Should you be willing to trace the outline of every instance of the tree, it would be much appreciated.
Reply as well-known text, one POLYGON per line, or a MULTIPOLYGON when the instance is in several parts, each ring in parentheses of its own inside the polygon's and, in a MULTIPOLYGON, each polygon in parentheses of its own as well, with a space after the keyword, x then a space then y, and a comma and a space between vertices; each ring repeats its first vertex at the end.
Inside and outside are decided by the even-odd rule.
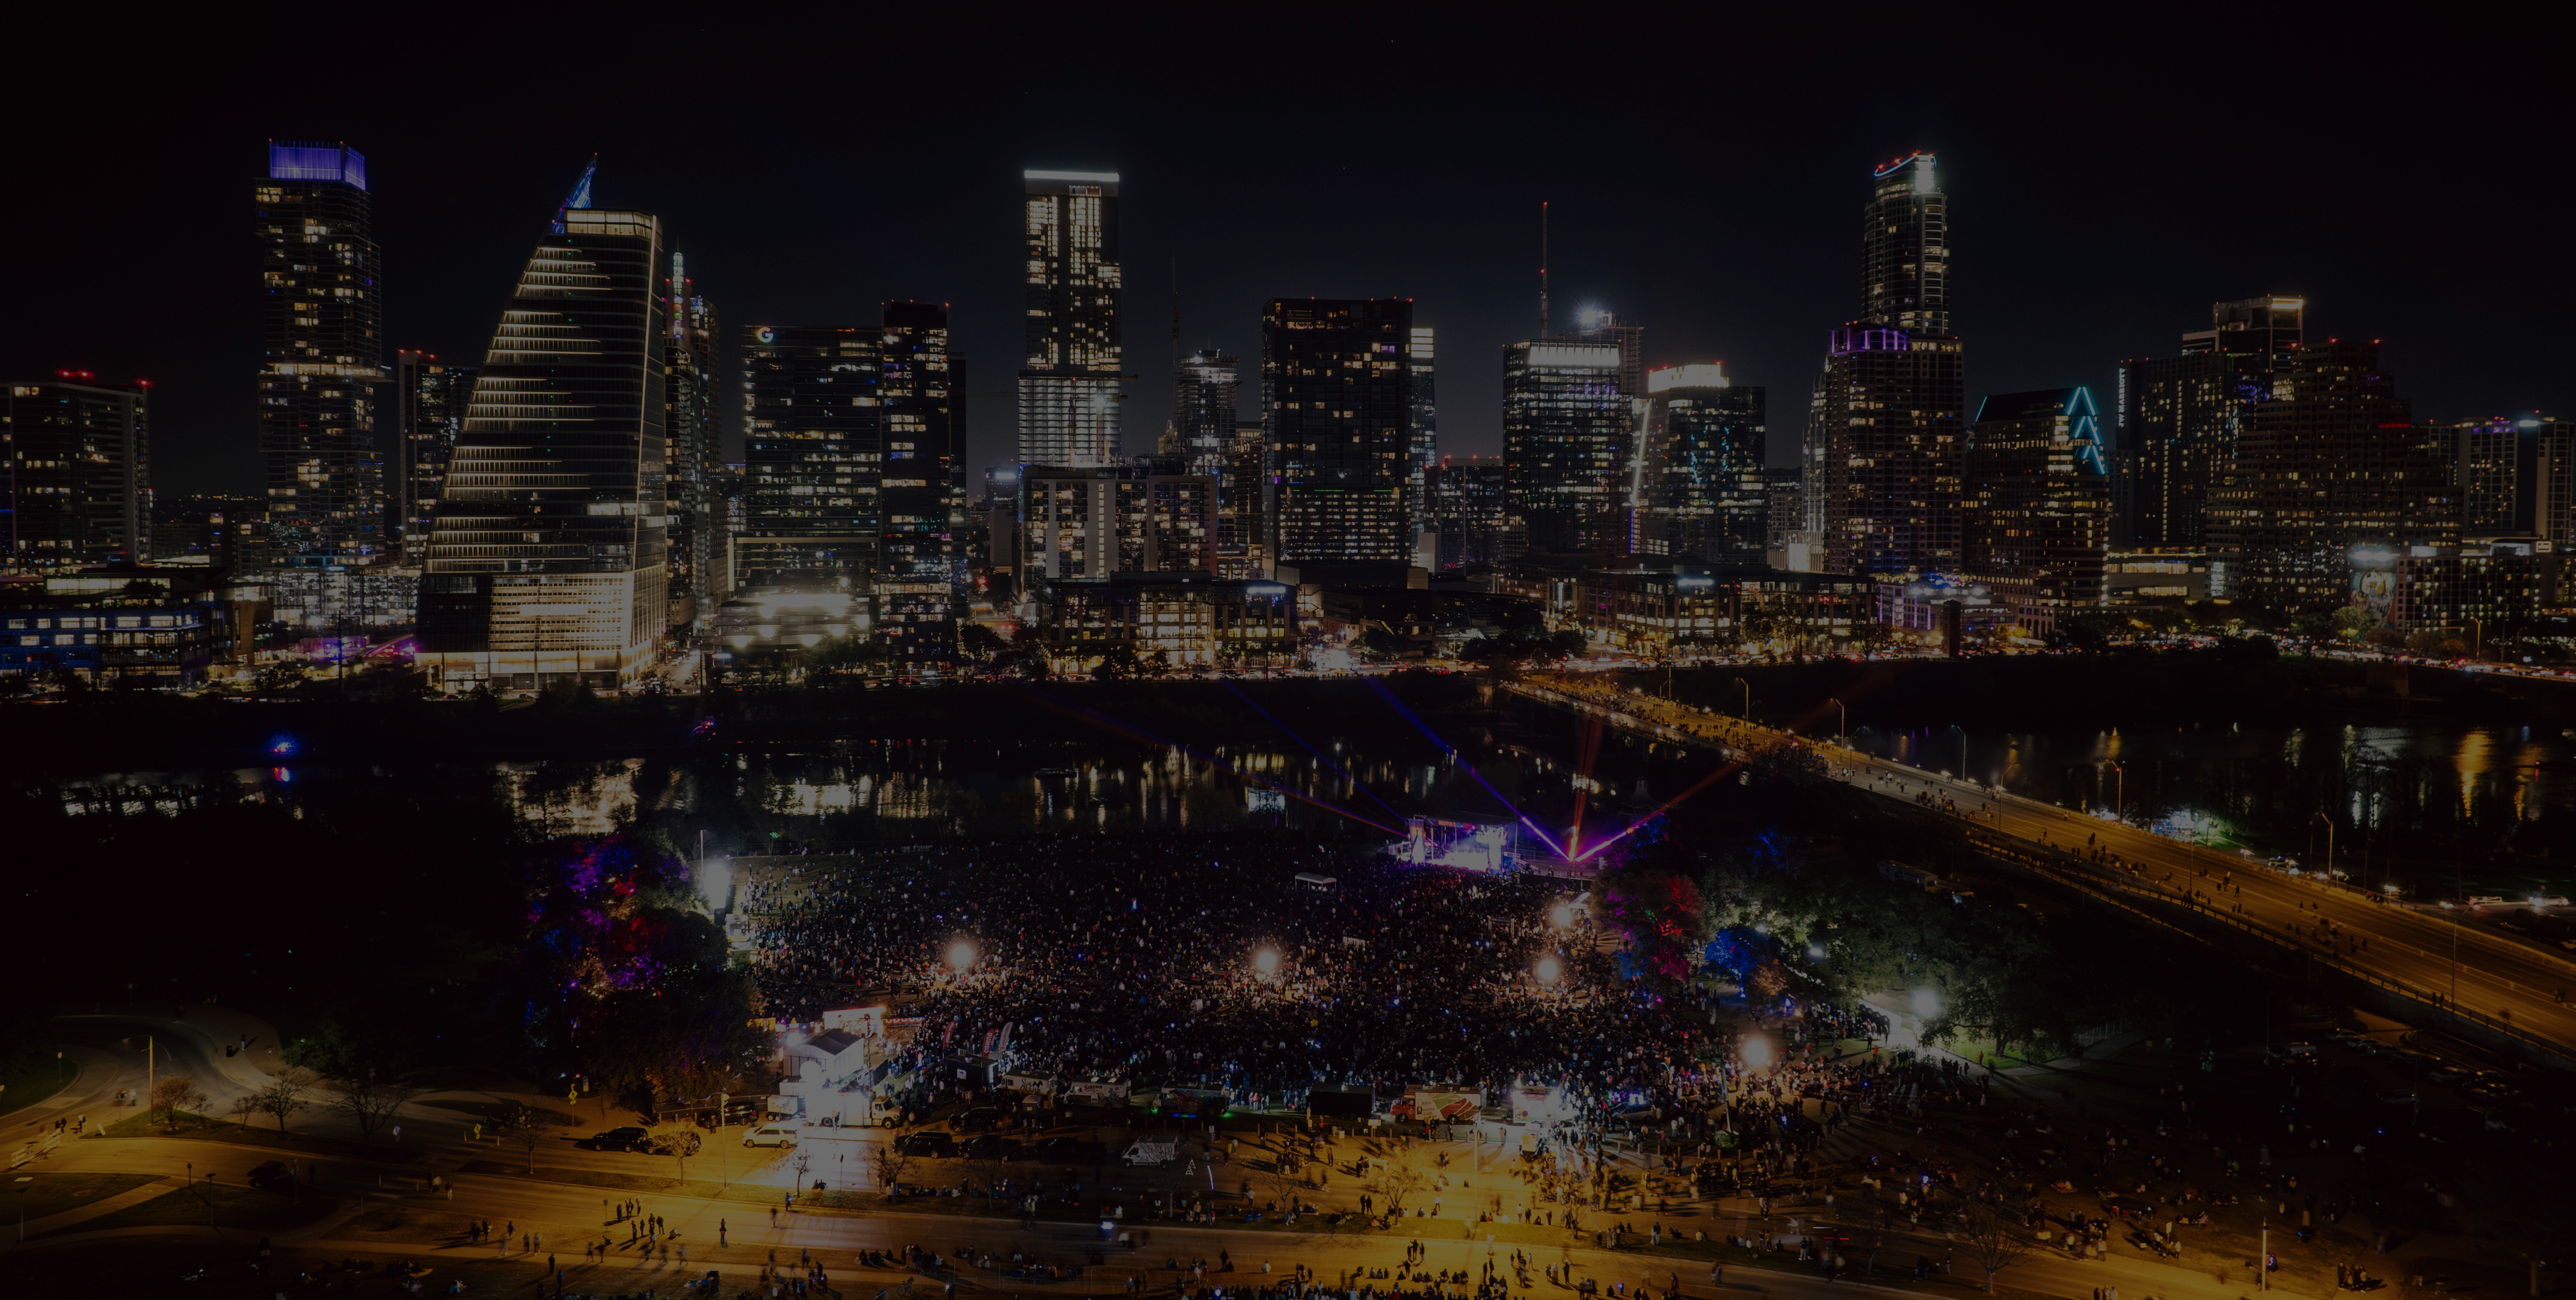
POLYGON ((1395 1164, 1382 1171, 1368 1183, 1368 1189, 1379 1201, 1382 1214, 1401 1215, 1406 1197, 1423 1192, 1430 1182, 1425 1174, 1409 1165, 1395 1164))
POLYGON ((903 1177, 909 1165, 909 1158, 892 1142, 875 1149, 872 1159, 875 1174, 881 1190, 890 1197, 899 1195, 903 1177))
POLYGON ((982 624, 969 622, 960 628, 959 639, 961 652, 971 658, 979 660, 987 659, 1002 651, 1006 645, 1002 638, 990 628, 982 624))
POLYGON ((285 1133, 287 1120, 310 1106, 303 1093, 317 1082, 317 1078, 311 1071, 291 1066, 287 1071, 253 1092, 256 1110, 275 1119, 281 1134, 285 1133))
POLYGON ((150 1096, 150 1119, 176 1132, 179 1115, 193 1112, 207 1103, 209 1096, 189 1075, 171 1075, 159 1079, 152 1088, 150 1096))
POLYGON ((518 1101, 505 1102, 495 1117, 493 1126, 496 1137, 505 1142, 520 1146, 527 1157, 526 1172, 533 1175, 533 1153, 549 1133, 551 1122, 547 1112, 518 1101))
POLYGON ((397 1082, 339 1077, 330 1079, 324 1086, 333 1096, 332 1109, 350 1118, 360 1129, 362 1136, 370 1136, 387 1122, 419 1091, 397 1082))
POLYGON ((2029 1257, 2038 1248, 2035 1239, 2022 1220, 1980 1197, 1962 1204, 1959 1215, 1958 1238, 1968 1246, 1971 1259, 1985 1272, 1985 1292, 1992 1294, 1995 1289, 1995 1277, 2003 1270, 2029 1257))

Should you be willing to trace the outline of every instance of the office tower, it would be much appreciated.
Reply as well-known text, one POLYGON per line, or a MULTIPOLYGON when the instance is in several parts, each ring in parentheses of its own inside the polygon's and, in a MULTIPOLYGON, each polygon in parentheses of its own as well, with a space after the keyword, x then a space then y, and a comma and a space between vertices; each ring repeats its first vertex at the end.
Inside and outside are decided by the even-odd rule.
POLYGON ((1920 151, 1875 169, 1873 199, 1865 206, 1862 316, 1833 331, 1811 418, 1819 440, 1827 572, 1850 575, 1951 569, 1960 563, 1959 468, 1965 440, 1963 344, 1949 332, 1946 199, 1939 189, 1934 155, 1920 151))
POLYGON ((720 336, 716 309, 695 291, 682 254, 674 251, 663 287, 669 329, 662 356, 666 442, 664 474, 667 578, 666 630, 707 621, 719 599, 710 581, 714 539, 710 510, 710 474, 722 451, 717 420, 720 336))
POLYGON ((952 661, 956 650, 956 597, 965 572, 957 534, 964 524, 962 384, 944 305, 891 301, 880 313, 878 387, 884 442, 878 503, 882 520, 876 566, 876 630, 886 638, 895 658, 914 663, 952 661))
POLYGON ((2345 605, 2352 593, 2353 550, 2453 544, 2459 537, 2459 512, 2447 465, 2425 430, 2413 425, 2410 402, 2397 394, 2395 378, 2380 368, 2377 341, 2332 340, 2287 354, 2272 375, 2269 396, 2252 404, 2218 475, 2207 517, 2210 545, 2240 558, 2229 596, 2287 613, 2345 605))
POLYGON ((1407 535, 1414 539, 1417 563, 1427 562, 1420 553, 1422 536, 1428 531, 1428 501, 1425 471, 1437 461, 1437 407, 1434 329, 1427 326, 1414 326, 1409 347, 1409 403, 1412 422, 1409 489, 1412 512, 1407 535))
POLYGON ((1508 514, 1505 467, 1497 457, 1446 457, 1425 471, 1427 530, 1436 538, 1433 567, 1446 569, 1475 564, 1495 564, 1506 558, 1506 526, 1508 514))
POLYGON ((1121 295, 1117 173, 1024 171, 1025 283, 1024 361, 1019 374, 1019 461, 1029 464, 1081 467, 1107 465, 1120 451, 1119 385, 1122 378, 1119 308, 1121 295))
POLYGON ((100 384, 92 372, 62 371, 52 380, 11 383, 0 394, 0 473, 7 477, 0 505, 7 513, 5 560, 0 558, 0 573, 31 573, 103 563, 124 555, 140 561, 150 559, 153 518, 150 460, 148 381, 100 384))
POLYGON ((1121 573, 1216 571, 1217 557, 1211 544, 1217 526, 1218 484, 1214 477, 1190 472, 1185 458, 1146 457, 1102 467, 1026 467, 1020 479, 1021 558, 1033 582, 1106 579, 1121 573))
POLYGON ((1967 497, 1963 504, 1964 568, 1968 577, 1985 585, 1996 600, 2016 607, 2023 630, 2042 636, 2053 630, 2059 611, 2102 605, 2111 505, 2110 467, 2091 392, 2080 387, 1989 396, 1979 406, 1965 460, 1967 497))
POLYGON ((2463 534, 2473 537, 2532 534, 2539 527, 2538 476, 2543 423, 2535 417, 2507 417, 2478 420, 2433 421, 2426 427, 2433 445, 2450 466, 2450 482, 2459 499, 2463 534))
POLYGON ((1764 388, 1731 385, 1718 362, 1655 369, 1646 373, 1647 414, 1640 550, 1659 555, 1692 556, 1720 565, 1759 568, 1770 545, 1771 493, 1765 458, 1766 401, 1764 388))
POLYGON ((421 660, 436 667, 445 681, 537 686, 569 677, 591 685, 620 685, 648 666, 667 617, 665 353, 668 331, 660 226, 651 214, 591 208, 588 171, 537 245, 494 332, 437 509, 420 596, 421 660))
POLYGON ((1264 313, 1262 385, 1271 488, 1273 564, 1345 561, 1411 564, 1414 549, 1411 528, 1412 391, 1409 383, 1412 301, 1392 298, 1359 300, 1273 299, 1264 313))
POLYGON ((386 537, 406 561, 418 563, 427 546, 435 510, 471 396, 476 369, 444 364, 432 353, 398 349, 394 373, 394 431, 385 476, 388 507, 386 537))
POLYGON ((259 426, 269 502, 268 548, 277 567, 331 568, 370 563, 388 549, 384 453, 377 443, 375 386, 387 380, 382 368, 380 267, 363 156, 341 145, 272 141, 266 177, 255 186, 255 228, 260 246, 262 367, 258 378, 259 426))
POLYGON ((2126 360, 2120 364, 2115 431, 2117 462, 2124 466, 2124 517, 2117 528, 2125 545, 2140 547, 2198 547, 2207 544, 2207 505, 2216 478, 2253 404, 2270 396, 2273 373, 2303 346, 2303 298, 2268 295, 2212 305, 2212 329, 2185 333, 2180 356, 2126 360))
POLYGON ((885 470, 885 417, 881 389, 881 329, 873 326, 760 326, 744 331, 744 376, 746 405, 745 528, 739 547, 740 574, 828 569, 872 579, 878 564, 884 516, 880 501, 885 470))
POLYGON ((1504 457, 1512 548, 1549 552, 1622 552, 1629 548, 1627 506, 1632 467, 1634 415, 1628 398, 1619 389, 1622 353, 1614 344, 1539 341, 1506 344, 1504 356, 1504 457))
POLYGON ((2536 415, 2524 417, 2536 445, 2531 496, 2534 514, 2533 531, 2537 537, 2554 543, 2553 551, 2564 553, 2576 539, 2576 421, 2536 415))

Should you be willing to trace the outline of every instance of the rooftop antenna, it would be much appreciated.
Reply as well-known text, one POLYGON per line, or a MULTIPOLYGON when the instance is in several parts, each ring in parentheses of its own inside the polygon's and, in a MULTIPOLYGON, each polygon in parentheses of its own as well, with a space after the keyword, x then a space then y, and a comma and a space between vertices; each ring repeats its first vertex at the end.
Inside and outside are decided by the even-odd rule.
POLYGON ((1177 278, 1177 255, 1176 250, 1172 255, 1171 281, 1172 285, 1172 360, 1176 371, 1182 355, 1181 342, 1180 307, 1177 278))
POLYGON ((1539 335, 1542 340, 1548 336, 1549 330, 1548 253, 1548 202, 1542 201, 1542 258, 1539 270, 1541 285, 1539 322, 1540 326, 1539 335))

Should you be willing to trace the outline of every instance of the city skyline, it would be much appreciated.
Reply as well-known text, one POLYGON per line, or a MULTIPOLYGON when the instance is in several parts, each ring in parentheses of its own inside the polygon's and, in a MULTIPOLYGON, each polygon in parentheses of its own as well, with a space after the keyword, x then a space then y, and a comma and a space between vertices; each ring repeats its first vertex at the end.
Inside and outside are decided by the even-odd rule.
MULTIPOLYGON (((1500 449, 1499 344, 1528 335, 1536 313, 1537 204, 1553 203, 1552 271, 1560 316, 1594 305, 1649 327, 1648 365, 1724 362, 1739 382, 1795 393, 1819 350, 1818 305, 1844 296, 1852 162, 1921 148, 1942 154, 1961 226, 1955 332, 1975 340, 1967 397, 2080 383, 2108 395, 2119 359, 2169 351, 2171 333, 2211 303, 2274 292, 2307 298, 2312 336, 2380 337, 2427 418, 2469 419, 2567 405, 2547 357, 2563 329, 2541 310, 2561 272, 2539 267, 2537 287, 2509 257, 2518 215, 2476 217, 2429 194, 2511 174, 2465 107, 2391 129, 2383 150, 2452 140, 2408 155, 2419 181, 2365 213, 2335 207, 2319 178, 2337 162, 2266 171, 2238 144, 2175 135, 2150 108, 2080 104, 2053 123, 2019 111, 2029 95, 1978 78, 2006 53, 1911 29, 1797 42, 1792 33, 1753 32, 1795 74, 1913 38, 1958 69, 1899 112, 1876 90, 1838 108, 1795 94, 1727 129, 1722 144, 1678 167, 1655 131, 1600 145, 1600 156, 1497 169, 1474 131, 1510 116, 1526 92, 1488 91, 1433 116, 1422 139, 1332 157, 1308 145, 1209 149, 1211 129, 1250 142, 1269 109, 1232 104, 1214 120, 1172 121, 1145 91, 1105 84, 1077 113, 1034 116, 984 93, 1035 57, 1016 39, 963 44, 956 59, 889 70, 905 86, 943 77, 969 101, 958 148, 902 168, 785 166, 811 135, 794 131, 708 156, 700 135, 579 114, 525 131, 501 125, 511 90, 427 92, 447 113, 432 130, 363 102, 329 107, 262 94, 177 125, 111 113, 87 137, 132 144, 138 209, 202 211, 206 228, 157 237, 151 258, 83 256, 131 234, 119 213, 75 224, 44 211, 20 216, 65 265, 107 266, 112 304, 123 276, 204 305, 168 309, 182 330, 122 331, 54 264, 36 267, 29 290, 50 318, 10 324, 0 347, 28 375, 68 368, 155 380, 165 448, 155 469, 173 493, 255 490, 244 374, 255 342, 238 306, 249 257, 212 215, 251 165, 244 142, 276 137, 341 140, 368 157, 387 284, 383 343, 472 365, 522 249, 517 233, 593 149, 606 155, 603 201, 662 212, 707 294, 741 319, 857 320, 886 300, 947 303, 963 356, 979 358, 968 465, 1004 460, 1016 432, 1005 392, 1017 334, 1009 196, 1024 169, 1114 169, 1125 179, 1125 261, 1155 316, 1177 260, 1184 348, 1254 354, 1261 303, 1277 296, 1407 296, 1444 338, 1443 445, 1464 455, 1500 449), (1263 200, 1232 202, 1231 179, 1259 174, 1263 200), (1601 179, 1621 171, 1652 180, 1641 190, 1601 179)), ((1124 449, 1145 451, 1168 415, 1169 392, 1130 356, 1124 449)), ((1159 40, 1224 46, 1263 64, 1307 48, 1249 27, 1219 24, 1159 40)), ((1455 36, 1481 79, 1531 57, 1473 23, 1455 36)), ((2096 80, 2190 101, 2138 52, 2099 66, 2096 80)), ((1430 104, 1463 73, 1428 57, 1399 102, 1430 104)), ((801 55, 783 53, 787 102, 822 89, 801 55)), ((427 75, 423 54, 404 54, 386 72, 393 86, 427 75)), ((47 164, 77 179, 96 164, 46 150, 47 164)), ((1420 51, 1428 30, 1396 23, 1394 48, 1420 51)), ((2539 211, 2560 181, 2525 177, 2539 211)), ((2325 59, 2319 94, 2353 76, 2325 59)), ((1724 104, 1759 108, 1749 87, 1724 104)))

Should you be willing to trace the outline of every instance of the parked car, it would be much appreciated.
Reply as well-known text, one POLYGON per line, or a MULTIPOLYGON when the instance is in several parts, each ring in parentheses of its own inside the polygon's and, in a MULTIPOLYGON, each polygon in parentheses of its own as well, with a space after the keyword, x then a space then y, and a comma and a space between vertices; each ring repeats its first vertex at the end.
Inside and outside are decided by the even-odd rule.
POLYGON ((769 1124, 745 1131, 742 1144, 748 1147, 784 1147, 797 1145, 798 1135, 793 1128, 780 1124, 769 1124))
POLYGON ((260 1164, 249 1172, 247 1180, 253 1187, 274 1192, 291 1191, 294 1185, 293 1169, 285 1162, 272 1160, 260 1164))
POLYGON ((974 1108, 960 1114, 952 1120, 951 1127, 960 1134, 986 1131, 998 1126, 1007 1118, 1007 1112, 994 1108, 974 1108))
POLYGON ((982 1134, 964 1145, 963 1153, 966 1158, 979 1160, 996 1159, 1007 1159, 1018 1144, 997 1134, 982 1134))
POLYGON ((641 1149, 648 1138, 647 1129, 629 1126, 610 1129, 578 1140, 574 1143, 579 1148, 598 1151, 632 1151, 641 1149))
POLYGON ((949 1133, 932 1130, 926 1130, 905 1135, 897 1141, 896 1148, 902 1155, 932 1158, 953 1158, 957 1152, 957 1145, 949 1133))

